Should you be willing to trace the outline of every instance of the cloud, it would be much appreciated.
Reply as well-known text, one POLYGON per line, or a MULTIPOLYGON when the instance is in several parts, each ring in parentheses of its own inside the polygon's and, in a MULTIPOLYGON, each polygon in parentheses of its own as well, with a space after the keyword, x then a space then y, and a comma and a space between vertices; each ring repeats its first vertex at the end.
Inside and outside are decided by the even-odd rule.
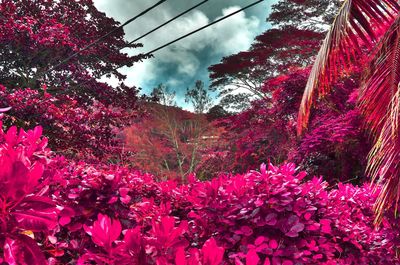
MULTIPOLYGON (((120 71, 128 76, 126 84, 142 87, 146 93, 159 83, 168 83, 172 89, 176 89, 179 103, 183 102, 182 98, 186 87, 191 87, 196 79, 201 79, 208 83, 207 67, 220 61, 222 57, 244 50, 248 49, 256 35, 262 32, 263 28, 261 21, 265 19, 266 13, 263 17, 252 15, 246 11, 237 14, 203 31, 197 33, 166 48, 155 53, 153 58, 137 64, 130 68, 120 71)), ((225 1, 219 0, 212 5, 205 6, 184 16, 156 32, 141 40, 145 47, 128 52, 134 54, 140 52, 147 52, 221 17, 240 9, 238 0, 225 1)), ((179 13, 193 5, 190 1, 172 0, 171 2, 167 2, 139 19, 125 28, 126 40, 132 40, 143 34, 179 13)), ((155 3, 157 1, 94 0, 96 7, 121 22, 126 20, 155 3)))
MULTIPOLYGON (((247 18, 245 13, 243 11, 215 25, 214 28, 210 28, 207 33, 212 33, 214 40, 211 42, 213 47, 213 52, 220 55, 227 55, 248 49, 252 42, 254 38, 255 32, 257 32, 260 25, 260 20, 256 17, 252 16, 247 18)), ((238 6, 222 9, 222 16, 220 17, 227 15, 236 11, 241 8, 238 6)))
POLYGON ((183 85, 183 81, 175 78, 170 78, 166 83, 167 85, 171 87, 175 87, 183 85))

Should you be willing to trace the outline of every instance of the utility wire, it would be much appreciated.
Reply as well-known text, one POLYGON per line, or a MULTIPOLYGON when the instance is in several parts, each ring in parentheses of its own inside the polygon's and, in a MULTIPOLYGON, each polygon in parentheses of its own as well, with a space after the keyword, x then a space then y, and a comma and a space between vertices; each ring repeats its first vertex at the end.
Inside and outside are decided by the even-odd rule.
MULTIPOLYGON (((134 43, 147 36, 163 27, 179 18, 180 17, 188 13, 193 10, 209 1, 210 0, 205 0, 201 2, 184 11, 172 18, 160 25, 156 27, 151 30, 128 43, 121 48, 119 49, 121 50, 128 47, 134 43)), ((101 61, 101 59, 107 57, 111 52, 97 57, 96 58, 97 61, 101 61)), ((72 79, 72 77, 68 77, 70 78, 66 78, 60 83, 64 83, 64 82, 72 79)), ((113 70, 110 71, 114 71, 114 68, 113 70)))
MULTIPOLYGON (((226 19, 236 14, 264 1, 265 0, 259 0, 255 2, 238 10, 218 19, 204 26, 197 29, 178 38, 161 46, 150 51, 144 54, 144 56, 148 56, 155 52, 167 47, 168 46, 177 42, 194 34, 226 19)), ((113 69, 109 72, 112 72, 119 69, 123 67, 124 66, 119 66, 113 69)), ((96 78, 99 78, 105 75, 104 73, 102 76, 96 78)))
MULTIPOLYGON (((150 51, 143 55, 144 56, 150 56, 151 54, 179 41, 192 35, 213 25, 222 21, 238 13, 258 4, 264 1, 265 0, 259 0, 242 8, 225 16, 218 19, 206 25, 199 28, 180 37, 176 39, 150 51)), ((119 66, 110 70, 108 73, 110 73, 119 69, 123 67, 124 66, 119 66)), ((83 86, 89 82, 91 81, 89 80, 77 85, 79 85, 83 86)), ((97 79, 107 74, 107 73, 99 76, 95 76, 94 78, 97 79)))
POLYGON ((182 16, 188 13, 198 7, 209 1, 210 0, 204 0, 198 4, 179 14, 157 27, 151 30, 143 35, 128 43, 128 45, 130 45, 136 42, 154 32, 172 22, 182 16))
POLYGON ((97 39, 83 48, 74 53, 56 65, 45 72, 44 75, 48 74, 51 71, 57 68, 66 63, 70 60, 75 57, 82 52, 85 51, 93 46, 97 45, 99 43, 107 37, 109 36, 118 30, 129 24, 137 19, 150 11, 163 3, 167 1, 168 0, 161 0, 157 2, 157 3, 143 11, 137 15, 128 20, 119 26, 110 31, 97 39))
POLYGON ((265 0, 259 0, 247 6, 218 19, 200 28, 195 30, 176 39, 168 43, 161 46, 146 53, 145 56, 148 55, 149 55, 166 47, 177 42, 194 34, 217 23, 222 21, 234 15, 251 7, 264 1, 265 0))

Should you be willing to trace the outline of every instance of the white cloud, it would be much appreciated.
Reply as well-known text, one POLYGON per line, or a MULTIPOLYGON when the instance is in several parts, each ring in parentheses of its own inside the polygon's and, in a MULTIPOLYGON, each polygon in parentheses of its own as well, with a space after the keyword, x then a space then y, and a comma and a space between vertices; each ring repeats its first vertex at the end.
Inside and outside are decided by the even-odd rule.
MULTIPOLYGON (((219 53, 225 55, 227 55, 248 49, 253 41, 255 33, 258 29, 260 24, 260 20, 256 17, 249 17, 248 19, 243 11, 225 20, 218 23, 212 28, 208 29, 208 32, 213 32, 210 34, 213 38, 212 44, 214 53, 219 53)), ((224 16, 234 12, 240 9, 240 7, 236 6, 223 9, 221 14, 224 16)))
POLYGON ((165 83, 169 86, 171 87, 175 87, 182 86, 183 85, 183 81, 176 78, 171 78, 165 83))
MULTIPOLYGON (((128 69, 120 71, 128 76, 126 84, 144 87, 149 83, 162 82, 176 84, 176 80, 195 77, 205 59, 202 55, 206 53, 208 58, 212 55, 217 63, 222 57, 248 48, 260 29, 260 19, 254 16, 248 17, 243 11, 203 31, 197 33, 175 44, 155 53, 155 58, 139 63, 128 69), (165 67, 177 70, 173 76, 162 76, 166 71, 165 67)), ((194 11, 143 39, 144 48, 134 50, 133 53, 146 52, 177 38, 210 22, 210 18, 204 12, 194 11)), ((163 8, 157 8, 125 28, 127 40, 131 40, 145 33, 156 26, 173 17, 178 11, 172 6, 163 6, 163 8)), ((152 4, 147 1, 99 0, 94 0, 95 6, 122 23, 132 16, 132 12, 126 12, 127 8, 137 11, 145 9, 152 4)), ((238 10, 239 6, 232 6, 221 10, 221 17, 238 10)))

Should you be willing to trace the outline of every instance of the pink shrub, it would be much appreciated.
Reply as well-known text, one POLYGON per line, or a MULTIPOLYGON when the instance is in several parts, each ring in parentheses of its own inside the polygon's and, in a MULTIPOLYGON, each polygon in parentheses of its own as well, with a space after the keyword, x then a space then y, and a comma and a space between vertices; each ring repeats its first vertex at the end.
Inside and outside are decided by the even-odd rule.
POLYGON ((122 139, 118 139, 117 134, 121 132, 121 128, 129 124, 129 119, 133 117, 137 113, 125 111, 123 108, 110 105, 106 105, 98 101, 93 100, 88 103, 82 104, 77 97, 66 95, 52 95, 44 91, 43 94, 39 91, 28 88, 20 88, 10 89, 0 85, 0 105, 13 107, 5 114, 3 120, 5 124, 17 124, 22 127, 26 127, 30 128, 39 124, 45 129, 46 134, 49 138, 49 145, 58 152, 71 157, 76 157, 90 159, 106 158, 112 154, 118 153, 122 139))
POLYGON ((188 185, 179 185, 173 181, 156 182, 151 175, 121 167, 70 161, 54 156, 47 148, 39 127, 27 132, 12 127, 6 132, 0 132, 1 195, 2 210, 0 214, 1 225, 0 242, 4 248, 0 253, 3 262, 10 264, 176 264, 182 265, 255 264, 400 264, 396 254, 399 243, 398 221, 389 213, 380 228, 374 229, 372 206, 377 194, 370 186, 356 186, 339 184, 336 188, 331 188, 319 177, 305 182, 305 172, 297 173, 294 164, 286 164, 280 167, 262 165, 260 171, 251 171, 242 175, 223 175, 209 181, 201 182, 190 176, 188 185))
MULTIPOLYGON (((46 147, 47 143, 47 139, 41 139, 41 128, 37 126, 34 130, 26 132, 22 129, 18 131, 16 127, 12 127, 6 132, 0 131, 0 227, 0 244, 3 254, 0 259, 9 264, 45 264, 45 256, 34 239, 41 242, 46 241, 46 239, 57 226, 57 214, 59 210, 55 201, 49 196, 47 183, 43 179, 50 174, 45 168, 49 151, 46 147)), ((0 127, 3 126, 0 119, 0 127)))

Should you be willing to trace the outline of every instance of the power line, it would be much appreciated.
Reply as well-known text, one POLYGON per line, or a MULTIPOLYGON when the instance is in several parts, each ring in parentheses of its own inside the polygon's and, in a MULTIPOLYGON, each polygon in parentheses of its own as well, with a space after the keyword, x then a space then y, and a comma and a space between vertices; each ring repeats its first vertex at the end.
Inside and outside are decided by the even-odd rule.
POLYGON ((265 0, 259 0, 234 12, 229 14, 210 23, 193 31, 178 38, 168 43, 161 46, 146 53, 145 55, 149 55, 168 46, 177 42, 194 34, 213 25, 234 15, 251 7, 264 1, 265 0))
MULTIPOLYGON (((160 25, 156 27, 151 30, 128 43, 121 48, 120 49, 120 50, 128 47, 139 40, 147 36, 161 28, 174 21, 180 17, 188 13, 193 10, 209 1, 210 0, 205 0, 201 2, 184 11, 172 18, 160 25)), ((107 57, 111 52, 97 57, 96 60, 99 61, 103 58, 107 57)), ((62 82, 64 82, 71 78, 71 77, 63 80, 62 82)), ((114 69, 110 70, 113 71, 114 71, 114 69)))
MULTIPOLYGON (((265 0, 259 0, 255 2, 238 10, 218 19, 202 27, 195 30, 176 39, 151 51, 144 54, 144 56, 148 56, 155 52, 160 50, 170 45, 190 36, 213 25, 226 19, 236 14, 264 1, 265 0)), ((124 66, 119 66, 114 68, 108 73, 110 73, 119 69, 123 67, 124 66)), ((105 75, 105 74, 102 75, 95 78, 99 78, 105 75)))
MULTIPOLYGON (((194 34, 209 27, 226 19, 238 13, 258 4, 264 1, 265 0, 259 0, 242 8, 225 16, 218 19, 210 23, 184 35, 176 39, 150 51, 143 55, 144 56, 149 56, 153 53, 162 49, 177 42, 194 34)), ((117 70, 123 67, 124 65, 123 66, 119 66, 112 69, 105 74, 99 75, 101 76, 94 77, 95 79, 100 78, 105 75, 117 70)), ((83 86, 89 82, 91 80, 88 80, 78 85, 83 86)))
POLYGON ((198 4, 179 14, 157 27, 151 30, 143 35, 128 43, 128 45, 130 45, 136 42, 154 32, 172 22, 182 16, 188 13, 198 7, 209 1, 210 0, 204 0, 198 4))
MULTIPOLYGON (((160 25, 147 32, 139 37, 123 46, 120 50, 128 47, 139 40, 145 37, 161 28, 174 21, 180 17, 186 14, 204 4, 210 0, 205 0, 201 2, 184 11, 172 18, 160 25)), ((97 57, 96 58, 97 61, 101 61, 101 59, 107 57, 107 56, 112 53, 108 53, 97 57)), ((72 79, 72 76, 68 77, 61 81, 61 83, 63 83, 67 81, 72 79)), ((111 72, 117 69, 118 69, 117 67, 116 69, 112 69, 111 72)))
POLYGON ((82 52, 85 51, 93 46, 97 45, 99 43, 107 37, 109 36, 118 30, 129 24, 137 19, 163 3, 168 0, 161 0, 157 2, 157 3, 146 9, 137 15, 128 20, 121 25, 115 28, 97 39, 83 48, 74 53, 56 65, 45 72, 44 75, 66 63, 70 60, 75 57, 82 52))

